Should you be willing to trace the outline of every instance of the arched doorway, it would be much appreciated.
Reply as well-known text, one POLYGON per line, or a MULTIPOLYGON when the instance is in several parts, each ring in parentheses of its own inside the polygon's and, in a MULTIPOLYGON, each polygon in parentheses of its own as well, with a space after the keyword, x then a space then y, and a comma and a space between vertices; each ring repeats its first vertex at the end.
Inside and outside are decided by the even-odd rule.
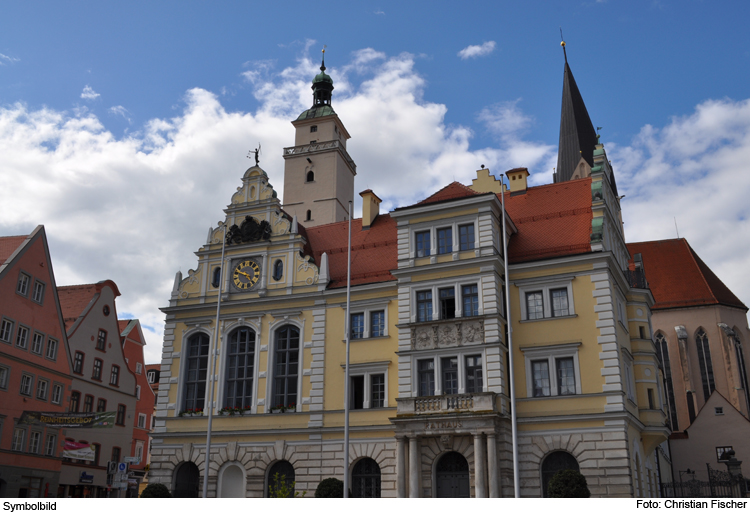
POLYGON ((192 462, 186 462, 179 467, 175 474, 173 498, 199 498, 199 493, 200 473, 198 467, 192 462))
POLYGON ((285 460, 282 460, 275 463, 268 472, 266 497, 271 497, 272 488, 275 494, 285 489, 289 489, 289 497, 294 497, 294 491, 292 486, 295 481, 294 469, 291 463, 285 460))
POLYGON ((230 465, 225 467, 221 475, 220 498, 245 498, 245 483, 243 471, 239 466, 234 465, 230 465))
POLYGON ((543 497, 548 497, 548 485, 551 479, 558 471, 570 469, 577 471, 579 471, 579 467, 575 458, 569 453, 562 451, 556 451, 546 457, 542 464, 542 485, 543 497))
POLYGON ((469 466, 467 461, 464 456, 456 452, 449 452, 441 457, 436 466, 436 483, 437 489, 436 496, 439 498, 470 498, 469 470, 469 466))
POLYGON ((363 458, 355 464, 352 473, 352 496, 355 498, 381 498, 381 472, 378 463, 371 458, 363 458))

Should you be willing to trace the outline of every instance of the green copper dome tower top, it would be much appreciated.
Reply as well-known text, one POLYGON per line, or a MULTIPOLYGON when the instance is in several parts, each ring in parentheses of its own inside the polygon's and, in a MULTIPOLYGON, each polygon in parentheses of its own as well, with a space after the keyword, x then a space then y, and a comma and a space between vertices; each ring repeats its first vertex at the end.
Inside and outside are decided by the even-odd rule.
MULTIPOLYGON (((329 75, 325 73, 326 68, 323 55, 319 73, 314 77, 311 89, 313 90, 313 104, 311 108, 305 111, 299 116, 297 120, 301 120, 328 115, 336 114, 331 105, 332 92, 334 88, 332 79, 329 75)), ((325 49, 322 50, 324 55, 325 49)))

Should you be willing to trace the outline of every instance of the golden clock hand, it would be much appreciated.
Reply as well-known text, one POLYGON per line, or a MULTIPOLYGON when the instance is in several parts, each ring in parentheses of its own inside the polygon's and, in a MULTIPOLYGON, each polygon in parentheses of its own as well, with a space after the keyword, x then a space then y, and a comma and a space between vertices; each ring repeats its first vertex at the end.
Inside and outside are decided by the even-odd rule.
POLYGON ((250 275, 245 272, 237 270, 236 272, 245 276, 249 279, 252 280, 253 278, 254 277, 250 275))

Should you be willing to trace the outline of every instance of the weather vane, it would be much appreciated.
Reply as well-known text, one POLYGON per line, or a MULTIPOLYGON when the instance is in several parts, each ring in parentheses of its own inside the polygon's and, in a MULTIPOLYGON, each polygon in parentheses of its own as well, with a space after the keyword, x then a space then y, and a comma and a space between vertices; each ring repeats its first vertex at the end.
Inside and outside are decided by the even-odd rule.
POLYGON ((254 156, 256 165, 259 165, 259 156, 261 149, 261 147, 260 142, 258 148, 254 150, 250 150, 248 153, 247 158, 252 158, 249 153, 254 153, 254 156))
POLYGON ((561 42, 560 44, 563 49, 564 53, 565 61, 567 63, 566 44, 566 43, 564 40, 564 39, 561 27, 560 26, 561 42))

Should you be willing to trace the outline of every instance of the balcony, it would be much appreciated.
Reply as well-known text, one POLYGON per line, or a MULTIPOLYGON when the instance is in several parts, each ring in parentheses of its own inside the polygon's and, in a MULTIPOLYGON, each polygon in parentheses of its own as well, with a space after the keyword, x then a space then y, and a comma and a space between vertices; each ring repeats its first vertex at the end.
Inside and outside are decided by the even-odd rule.
POLYGON ((437 396, 403 398, 397 399, 397 415, 403 415, 451 414, 453 413, 472 412, 495 411, 495 393, 469 393, 465 394, 456 394, 437 396))
POLYGON ((321 152, 329 150, 335 150, 339 151, 350 168, 356 175, 356 165, 345 149, 342 143, 338 140, 332 140, 323 142, 284 148, 283 156, 285 159, 296 156, 309 155, 310 153, 321 152))
POLYGON ((421 323, 411 327, 411 345, 413 350, 426 350, 459 347, 465 345, 472 345, 484 343, 484 323, 482 319, 471 318, 464 320, 456 318, 452 319, 421 323))

